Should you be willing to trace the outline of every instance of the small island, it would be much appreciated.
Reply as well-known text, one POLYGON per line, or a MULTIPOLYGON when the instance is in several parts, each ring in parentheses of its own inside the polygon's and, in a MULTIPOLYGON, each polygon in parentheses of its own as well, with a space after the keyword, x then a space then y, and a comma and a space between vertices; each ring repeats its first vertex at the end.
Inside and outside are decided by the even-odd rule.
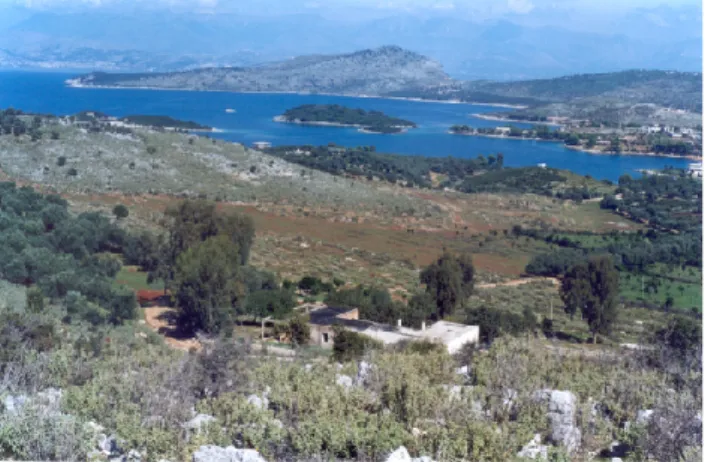
POLYGON ((389 116, 379 111, 348 108, 340 105, 302 105, 288 110, 283 114, 273 119, 278 122, 325 126, 356 127, 362 132, 371 133, 391 134, 404 132, 410 128, 415 128, 416 124, 410 121, 389 116))

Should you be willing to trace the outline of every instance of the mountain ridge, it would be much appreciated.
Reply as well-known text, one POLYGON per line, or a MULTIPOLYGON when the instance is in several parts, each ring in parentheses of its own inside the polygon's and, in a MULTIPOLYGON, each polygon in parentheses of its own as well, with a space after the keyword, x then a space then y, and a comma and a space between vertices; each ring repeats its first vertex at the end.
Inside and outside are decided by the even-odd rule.
POLYGON ((537 106, 559 103, 589 104, 650 104, 696 112, 701 112, 702 74, 697 72, 636 69, 614 72, 573 74, 554 78, 511 81, 463 81, 454 79, 444 72, 441 64, 416 52, 392 44, 374 49, 365 49, 345 54, 300 56, 288 60, 271 62, 249 67, 212 67, 183 71, 159 73, 114 73, 94 72, 66 81, 73 86, 103 86, 131 88, 148 88, 242 92, 326 93, 359 96, 405 97, 432 100, 454 100, 466 102, 537 106))
POLYGON ((418 53, 389 45, 377 48, 361 50, 346 54, 301 56, 293 59, 267 63, 251 67, 234 67, 208 68, 168 73, 145 73, 125 74, 91 73, 69 81, 74 86, 96 86, 141 87, 192 90, 283 92, 298 92, 381 95, 411 88, 434 86, 453 82, 439 63, 418 53))

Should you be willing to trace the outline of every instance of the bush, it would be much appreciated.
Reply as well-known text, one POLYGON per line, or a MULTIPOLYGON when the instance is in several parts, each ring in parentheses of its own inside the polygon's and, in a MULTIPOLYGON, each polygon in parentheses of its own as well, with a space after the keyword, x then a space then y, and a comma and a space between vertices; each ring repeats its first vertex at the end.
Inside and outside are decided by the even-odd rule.
POLYGON ((329 283, 325 283, 317 277, 309 276, 305 276, 298 282, 298 288, 303 291, 310 293, 312 295, 317 295, 323 292, 328 293, 332 292, 333 286, 329 283))
POLYGON ((382 344, 379 342, 361 334, 349 331, 339 326, 334 326, 334 333, 333 356, 335 361, 344 362, 361 359, 369 350, 382 349, 382 344))
POLYGON ((89 430, 74 416, 63 414, 58 410, 48 409, 42 406, 34 404, 27 404, 17 413, 0 413, 0 454, 8 454, 21 460, 86 460, 86 455, 92 444, 92 436, 89 430))
POLYGON ((505 334, 518 335, 524 332, 531 332, 536 327, 537 321, 535 316, 532 310, 525 308, 523 314, 519 314, 509 311, 486 307, 481 307, 467 312, 466 324, 479 326, 482 342, 491 343, 497 338, 505 334))
POLYGON ((59 156, 57 160, 57 165, 60 167, 64 166, 66 164, 66 160, 67 160, 65 156, 59 156))
POLYGON ((77 170, 73 167, 68 169, 67 174, 69 176, 77 176, 78 174, 77 170))
POLYGON ((541 328, 544 334, 548 337, 552 337, 554 333, 554 325, 553 320, 552 320, 548 318, 544 318, 542 321, 541 328))
POLYGON ((32 287, 27 290, 26 295, 27 301, 26 303, 27 311, 34 313, 40 313, 44 311, 44 295, 39 287, 32 287))
POLYGON ((288 335, 291 341, 295 345, 304 345, 308 343, 310 339, 310 327, 306 320, 298 316, 297 316, 288 323, 287 327, 288 335))
POLYGON ((121 219, 125 218, 129 216, 129 211, 128 209, 125 205, 121 204, 117 204, 113 209, 113 214, 117 219, 121 219))

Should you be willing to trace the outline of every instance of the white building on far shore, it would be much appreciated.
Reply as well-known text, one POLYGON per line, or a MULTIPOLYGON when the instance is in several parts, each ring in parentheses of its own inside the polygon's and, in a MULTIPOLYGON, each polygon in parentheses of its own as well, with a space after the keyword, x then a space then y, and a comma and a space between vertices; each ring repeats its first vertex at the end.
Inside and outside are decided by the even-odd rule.
POLYGON ((697 177, 702 178, 702 162, 698 163, 690 163, 688 166, 688 174, 692 176, 693 177, 697 177))

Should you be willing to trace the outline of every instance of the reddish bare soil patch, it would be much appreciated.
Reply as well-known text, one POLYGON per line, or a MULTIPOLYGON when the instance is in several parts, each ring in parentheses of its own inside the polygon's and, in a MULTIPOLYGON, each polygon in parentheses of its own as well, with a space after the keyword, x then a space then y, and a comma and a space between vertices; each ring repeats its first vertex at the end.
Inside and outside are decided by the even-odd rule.
POLYGON ((201 345, 199 341, 193 337, 189 338, 183 338, 178 335, 176 325, 174 321, 176 314, 176 310, 168 307, 149 307, 144 309, 145 320, 147 325, 156 332, 164 336, 167 344, 174 348, 185 351, 188 351, 193 348, 197 350, 201 350, 201 345))

